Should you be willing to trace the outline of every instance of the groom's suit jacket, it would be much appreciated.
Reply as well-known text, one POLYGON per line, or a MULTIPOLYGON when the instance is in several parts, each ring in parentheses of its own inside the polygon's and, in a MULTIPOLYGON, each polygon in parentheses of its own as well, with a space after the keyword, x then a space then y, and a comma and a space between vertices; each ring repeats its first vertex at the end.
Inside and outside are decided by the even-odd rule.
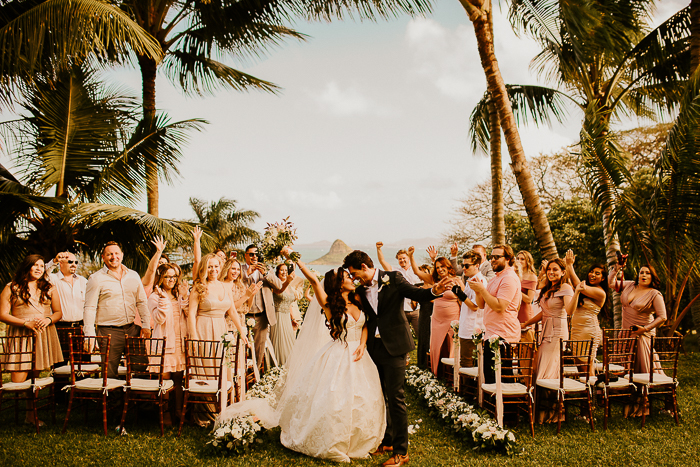
POLYGON ((379 290, 378 295, 378 310, 373 309, 366 296, 367 287, 361 287, 358 291, 367 319, 368 334, 367 347, 370 352, 374 347, 376 329, 378 328, 381 340, 390 355, 395 356, 406 354, 415 348, 414 342, 403 307, 405 297, 414 301, 430 301, 437 298, 430 290, 414 286, 408 283, 400 272, 379 270, 378 279, 379 290))

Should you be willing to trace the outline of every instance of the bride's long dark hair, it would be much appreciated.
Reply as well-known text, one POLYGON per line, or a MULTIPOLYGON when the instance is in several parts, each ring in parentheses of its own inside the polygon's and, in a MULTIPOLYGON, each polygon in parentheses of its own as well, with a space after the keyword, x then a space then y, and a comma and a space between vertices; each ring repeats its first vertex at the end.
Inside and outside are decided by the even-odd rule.
MULTIPOLYGON (((342 294, 342 285, 346 272, 340 268, 337 270, 333 269, 327 272, 324 277, 324 289, 327 295, 327 306, 330 311, 331 316, 327 323, 331 336, 334 340, 341 339, 345 342, 345 332, 347 328, 347 323, 346 302, 342 294)), ((348 295, 349 301, 361 309, 361 305, 354 291, 348 295)))

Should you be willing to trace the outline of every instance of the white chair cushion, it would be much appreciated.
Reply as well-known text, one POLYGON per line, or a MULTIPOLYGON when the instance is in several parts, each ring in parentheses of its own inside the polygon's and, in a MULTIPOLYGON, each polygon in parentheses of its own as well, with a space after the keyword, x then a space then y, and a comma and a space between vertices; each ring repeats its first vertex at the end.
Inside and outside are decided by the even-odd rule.
MULTIPOLYGON (((610 388, 620 388, 629 387, 630 383, 628 379, 624 378, 620 378, 616 381, 610 382, 608 386, 610 388)), ((603 388, 605 385, 603 381, 600 382, 596 384, 597 389, 598 388, 603 388)))
MULTIPOLYGON (((610 371, 617 372, 621 372, 625 370, 625 367, 615 364, 610 364, 610 371)), ((596 372, 603 372, 604 370, 604 366, 602 362, 595 361, 595 368, 596 372)))
MULTIPOLYGON (((15 383, 11 382, 3 383, 2 388, 3 391, 24 391, 31 388, 31 379, 27 379, 26 381, 19 383, 15 383)), ((35 378, 35 386, 40 389, 49 385, 53 383, 54 379, 51 377, 47 377, 43 378, 35 378)))
POLYGON ((652 376, 654 381, 650 384, 650 375, 647 373, 639 374, 635 373, 633 377, 633 382, 639 384, 645 384, 643 385, 651 384, 652 386, 657 385, 672 384, 674 383, 674 379, 664 374, 656 373, 652 376))
POLYGON ((463 374, 473 378, 477 378, 478 376, 478 367, 461 367, 459 371, 460 374, 463 374))
POLYGON ((91 362, 94 363, 101 363, 102 361, 102 356, 99 354, 95 354, 91 355, 91 362))
MULTIPOLYGON (((71 374, 71 365, 65 365, 54 369, 54 374, 61 376, 67 376, 71 374)), ((80 372, 94 372, 99 371, 100 366, 96 364, 84 364, 80 366, 80 372)), ((78 372, 78 368, 76 365, 76 372, 78 372)))
MULTIPOLYGON (((505 395, 525 395, 528 393, 527 388, 525 385, 518 383, 501 383, 502 393, 505 395)), ((482 388, 485 392, 492 393, 496 393, 496 383, 490 383, 488 384, 482 384, 482 388)))
MULTIPOLYGON (((130 389, 138 391, 149 391, 158 392, 160 389, 158 380, 152 380, 137 378, 132 378, 130 381, 130 389)), ((163 380, 162 390, 167 391, 171 389, 174 385, 173 380, 163 380)))
POLYGON ((441 363, 446 364, 444 365, 454 366, 454 358, 441 358, 441 363))
MULTIPOLYGON (((564 378, 563 382, 564 384, 564 390, 573 392, 582 391, 586 390, 587 386, 581 382, 568 378, 564 378)), ((536 385, 544 388, 554 390, 558 390, 560 386, 560 382, 559 379, 541 379, 537 381, 536 385)))
MULTIPOLYGON (((219 389, 218 386, 218 380, 210 380, 192 379, 189 383, 189 391, 196 393, 203 393, 216 394, 219 389)), ((231 381, 225 380, 223 383, 223 389, 226 391, 232 387, 231 381)))
POLYGON ((564 374, 565 375, 569 375, 577 373, 579 371, 577 367, 575 366, 566 366, 563 368, 564 374))
POLYGON ((127 368, 124 366, 119 366, 118 369, 118 376, 126 376, 127 368))
POLYGON ((110 390, 115 389, 121 387, 125 385, 125 381, 121 380, 108 378, 107 381, 107 386, 103 388, 103 382, 102 378, 87 378, 75 382, 75 389, 90 391, 100 391, 105 389, 110 390))

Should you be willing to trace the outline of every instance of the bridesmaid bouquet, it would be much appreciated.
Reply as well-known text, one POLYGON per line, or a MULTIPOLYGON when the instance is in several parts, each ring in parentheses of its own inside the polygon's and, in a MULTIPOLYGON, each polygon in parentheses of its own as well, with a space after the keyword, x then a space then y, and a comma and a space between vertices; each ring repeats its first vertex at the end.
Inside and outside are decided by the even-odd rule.
POLYGON ((291 246, 297 238, 296 229, 293 223, 289 221, 289 216, 280 223, 268 224, 264 231, 263 237, 258 244, 258 252, 263 262, 270 263, 275 263, 282 259, 282 255, 286 253, 292 261, 297 261, 302 257, 299 253, 291 250, 291 246))

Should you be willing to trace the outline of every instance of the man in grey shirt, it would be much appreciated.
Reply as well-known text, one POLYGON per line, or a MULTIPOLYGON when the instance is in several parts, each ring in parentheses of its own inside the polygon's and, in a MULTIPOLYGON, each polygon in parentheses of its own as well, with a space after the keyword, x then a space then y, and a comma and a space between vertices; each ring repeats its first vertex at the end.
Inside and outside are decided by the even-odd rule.
MULTIPOLYGON (((108 242, 103 251, 102 258, 105 265, 102 269, 91 275, 87 282, 84 313, 84 332, 86 336, 111 336, 108 369, 108 378, 117 378, 119 363, 124 352, 126 336, 147 338, 151 336, 150 315, 148 311, 145 291, 138 273, 125 267, 122 263, 123 253, 117 242, 108 242), (137 312, 141 319, 142 327, 137 326, 134 322, 137 312)), ((142 362, 134 358, 134 362, 147 363, 147 358, 141 358, 142 362)))

